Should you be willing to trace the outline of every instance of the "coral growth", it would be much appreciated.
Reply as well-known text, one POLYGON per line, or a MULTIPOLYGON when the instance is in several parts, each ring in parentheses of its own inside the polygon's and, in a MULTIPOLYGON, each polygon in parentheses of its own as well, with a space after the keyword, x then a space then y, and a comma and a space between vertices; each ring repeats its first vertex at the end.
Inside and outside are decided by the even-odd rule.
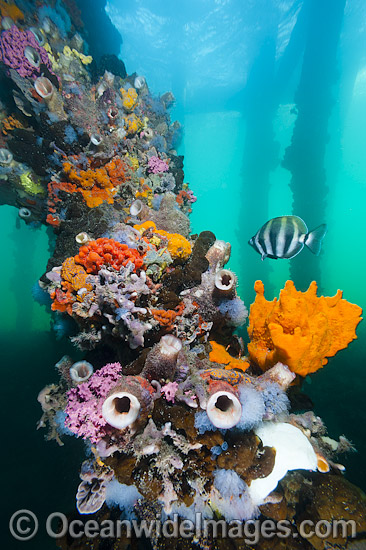
POLYGON ((70 257, 72 258, 68 258, 63 262, 61 270, 61 276, 63 280, 63 288, 77 291, 83 288, 90 289, 90 285, 86 281, 87 274, 85 270, 81 265, 77 265, 74 258, 70 257))
POLYGON ((24 31, 13 25, 10 29, 1 31, 0 40, 0 61, 10 68, 16 70, 21 77, 29 77, 36 78, 40 73, 40 67, 43 63, 50 71, 51 65, 46 50, 40 46, 32 32, 28 30, 24 31))
POLYGON ((104 419, 102 415, 102 406, 105 398, 109 392, 117 383, 121 378, 122 368, 119 363, 105 365, 102 369, 94 373, 88 381, 70 389, 68 393, 68 403, 66 409, 66 417, 65 424, 71 431, 81 437, 90 439, 91 443, 96 443, 111 432, 111 428, 104 419))
POLYGON ((0 12, 3 18, 4 17, 9 17, 15 22, 18 20, 23 20, 24 18, 24 14, 15 4, 11 4, 4 1, 5 0, 0 0, 0 12))
POLYGON ((137 103, 138 96, 136 90, 133 88, 129 88, 126 90, 123 88, 121 88, 122 102, 124 109, 128 112, 132 111, 135 107, 137 103))
POLYGON ((74 258, 70 257, 63 262, 60 273, 62 281, 61 285, 63 292, 56 289, 50 294, 53 301, 51 308, 53 311, 68 312, 71 316, 72 310, 72 304, 76 298, 76 294, 82 289, 91 290, 91 285, 86 282, 87 273, 81 265, 77 265, 74 258))
POLYGON ((158 235, 162 236, 167 242, 167 248, 172 258, 175 259, 179 258, 183 260, 187 260, 190 255, 192 251, 191 244, 186 238, 179 234, 175 233, 168 233, 167 231, 161 230, 156 229, 156 224, 152 221, 148 221, 140 225, 136 225, 133 227, 143 234, 145 231, 149 230, 149 234, 158 235))
POLYGON ((151 173, 156 174, 168 171, 169 167, 167 163, 158 157, 156 156, 151 156, 148 162, 148 169, 151 173))
POLYGON ((160 326, 165 327, 169 330, 172 330, 175 321, 177 317, 181 314, 182 310, 177 305, 177 310, 167 310, 161 309, 161 310, 150 308, 150 312, 155 320, 159 323, 160 326))
POLYGON ((7 136, 9 132, 10 132, 16 128, 23 128, 23 124, 16 118, 12 115, 11 115, 1 120, 2 133, 7 136))
POLYGON ((108 265, 117 270, 122 266, 126 267, 130 261, 134 266, 133 271, 143 266, 143 259, 138 250, 129 248, 126 244, 122 244, 112 239, 100 238, 95 241, 91 241, 86 245, 81 247, 78 254, 75 257, 75 262, 84 266, 88 274, 89 273, 97 273, 103 265, 108 265))
POLYGON ((52 193, 54 196, 56 188, 70 193, 76 192, 81 193, 88 207, 93 208, 100 205, 105 201, 111 204, 114 202, 114 197, 117 191, 117 187, 123 183, 126 179, 125 172, 126 168, 124 163, 120 158, 115 158, 102 168, 97 168, 93 171, 90 167, 86 170, 76 168, 72 163, 67 161, 63 163, 63 170, 65 175, 69 181, 59 183, 51 182, 52 193))

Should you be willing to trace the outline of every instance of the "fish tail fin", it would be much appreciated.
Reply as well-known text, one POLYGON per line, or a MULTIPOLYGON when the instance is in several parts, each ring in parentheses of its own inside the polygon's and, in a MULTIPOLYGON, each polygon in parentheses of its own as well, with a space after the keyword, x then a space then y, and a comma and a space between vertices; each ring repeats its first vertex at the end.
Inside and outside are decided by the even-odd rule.
POLYGON ((321 249, 322 241, 327 231, 327 224, 322 224, 310 232, 306 235, 304 243, 310 250, 313 254, 318 255, 321 249))

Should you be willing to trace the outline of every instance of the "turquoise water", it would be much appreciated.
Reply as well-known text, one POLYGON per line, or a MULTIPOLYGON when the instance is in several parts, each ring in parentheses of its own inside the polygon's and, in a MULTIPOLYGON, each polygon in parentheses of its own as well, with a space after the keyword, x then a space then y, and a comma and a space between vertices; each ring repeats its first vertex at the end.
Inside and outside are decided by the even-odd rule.
MULTIPOLYGON (((302 58, 300 54, 286 90, 270 109, 271 142, 277 143, 276 162, 267 172, 266 185, 261 187, 258 174, 248 162, 248 150, 253 152, 252 162, 258 166, 265 160, 266 147, 254 149, 253 127, 248 116, 249 105, 244 93, 267 32, 273 39, 274 27, 280 25, 282 42, 278 41, 273 63, 278 67, 294 24, 293 19, 280 20, 285 11, 273 2, 261 2, 256 7, 240 10, 242 3, 214 2, 220 14, 211 13, 197 30, 200 34, 199 48, 193 22, 203 19, 204 1, 192 16, 196 3, 164 14, 163 3, 145 2, 109 3, 108 12, 125 39, 121 54, 129 71, 144 74, 156 94, 171 88, 178 101, 172 114, 183 123, 184 137, 178 152, 185 156, 185 178, 197 197, 191 217, 193 233, 208 229, 233 245, 229 267, 239 275, 239 294, 248 306, 254 299, 253 284, 256 278, 265 280, 268 300, 277 295, 287 279, 291 278, 290 261, 264 261, 247 245, 247 241, 266 220, 283 214, 297 214, 292 209, 291 173, 282 164, 286 149, 290 146, 296 122, 294 106, 302 58), (172 29, 173 24, 182 26, 185 17, 190 24, 180 38, 190 36, 191 48, 200 49, 200 58, 194 58, 187 44, 185 51, 172 29), (245 21, 245 33, 240 33, 240 22, 229 32, 238 12, 245 21), (222 22, 224 32, 219 32, 218 19, 226 8, 228 18, 222 22), (164 33, 167 24, 163 17, 168 18, 170 33, 164 33), (144 28, 136 24, 141 18, 146 22, 144 28), (231 51, 235 53, 228 62, 226 53, 231 51), (263 16, 263 7, 271 8, 263 16)), ((83 445, 71 439, 65 450, 44 441, 43 434, 34 430, 41 413, 36 398, 38 391, 57 377, 52 367, 65 352, 77 354, 65 340, 58 341, 50 330, 50 314, 32 298, 31 288, 44 271, 49 255, 49 238, 44 228, 33 230, 18 220, 16 209, 1 205, 1 226, 3 267, 1 271, 2 311, 0 318, 1 342, 1 359, 7 383, 2 385, 5 401, 12 410, 16 399, 21 410, 7 426, 6 441, 15 449, 10 504, 15 509, 20 503, 42 516, 51 510, 71 510, 74 505, 74 491, 78 483, 78 469, 83 456, 83 445)), ((329 227, 321 255, 315 263, 321 274, 321 293, 332 296, 340 287, 344 292, 344 298, 366 309, 364 224, 366 197, 366 72, 365 59, 358 53, 362 43, 352 44, 352 36, 357 36, 359 16, 363 13, 361 3, 354 2, 353 9, 346 9, 337 56, 338 65, 336 82, 332 89, 334 102, 328 125, 324 162, 327 191, 322 219, 309 220, 309 225, 326 222, 329 227)), ((366 489, 365 458, 366 454, 364 393, 365 381, 365 323, 357 328, 358 339, 329 362, 327 366, 305 382, 304 389, 314 401, 314 410, 324 421, 332 438, 344 433, 359 450, 345 459, 348 479, 366 489)), ((302 252, 303 261, 315 262, 308 250, 302 252)), ((321 211, 314 195, 314 219, 321 211)), ((294 282, 305 289, 309 281, 305 278, 294 282)), ((266 85, 266 73, 263 67, 261 86, 266 85)), ((263 120, 258 110, 259 133, 263 120)), ((268 101, 270 93, 261 100, 268 101)))

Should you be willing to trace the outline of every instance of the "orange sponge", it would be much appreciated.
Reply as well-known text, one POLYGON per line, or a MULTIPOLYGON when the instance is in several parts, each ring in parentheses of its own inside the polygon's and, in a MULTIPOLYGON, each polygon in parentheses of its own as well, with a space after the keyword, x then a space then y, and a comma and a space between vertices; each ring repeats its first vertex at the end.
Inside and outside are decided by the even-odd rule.
POLYGON ((83 246, 79 249, 79 254, 75 256, 75 262, 84 266, 87 273, 97 273, 104 264, 107 264, 113 267, 114 269, 119 270, 122 265, 126 266, 128 262, 132 262, 134 265, 134 272, 137 268, 141 268, 143 264, 143 259, 140 254, 136 249, 130 249, 126 244, 122 244, 112 239, 100 238, 94 241, 90 241, 87 245, 83 246))
POLYGON ((211 346, 212 350, 209 355, 209 360, 212 362, 218 363, 225 366, 225 369, 238 369, 242 371, 246 371, 249 366, 249 362, 244 359, 237 359, 233 357, 228 353, 223 345, 221 345, 214 341, 210 341, 211 346))
POLYGON ((337 294, 332 297, 317 296, 317 286, 314 280, 306 292, 297 291, 292 281, 287 281, 284 288, 281 292, 279 300, 267 301, 264 296, 264 284, 257 280, 254 287, 257 294, 256 298, 250 309, 248 333, 251 341, 248 347, 249 357, 265 371, 279 362, 285 363, 294 373, 304 376, 321 368, 328 362, 328 358, 333 356, 340 350, 345 348, 356 336, 355 330, 361 319, 362 310, 359 306, 350 303, 342 298, 342 291, 338 290, 337 294))
POLYGON ((168 243, 167 248, 172 258, 175 259, 179 258, 185 261, 189 257, 192 251, 191 245, 187 239, 181 235, 176 233, 169 233, 163 230, 157 230, 154 222, 150 220, 143 223, 139 225, 136 225, 133 227, 142 233, 148 229, 151 228, 155 234, 157 234, 167 239, 168 243))

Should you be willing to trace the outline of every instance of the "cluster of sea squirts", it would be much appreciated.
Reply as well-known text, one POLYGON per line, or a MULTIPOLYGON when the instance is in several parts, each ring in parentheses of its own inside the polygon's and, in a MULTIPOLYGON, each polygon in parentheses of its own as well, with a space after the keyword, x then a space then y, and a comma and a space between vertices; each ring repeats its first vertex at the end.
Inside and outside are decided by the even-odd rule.
MULTIPOLYGON (((53 234, 54 251, 33 294, 52 310, 54 329, 60 337, 66 334, 86 357, 77 363, 65 355, 56 366, 61 380, 44 388, 37 397, 44 411, 38 427, 48 427, 48 438, 64 444, 65 434, 84 438, 89 455, 81 467, 76 503, 79 514, 105 513, 106 507, 119 507, 125 517, 142 519, 195 518, 198 513, 204 519, 245 520, 268 517, 291 520, 294 533, 300 510, 306 515, 306 501, 316 507, 318 488, 342 486, 343 502, 334 515, 346 518, 346 504, 357 491, 341 477, 343 467, 336 462, 337 454, 352 447, 343 436, 337 442, 326 436, 326 427, 314 413, 292 414, 290 396, 297 382, 294 367, 275 361, 263 368, 260 357, 276 357, 276 342, 262 333, 251 319, 250 334, 256 336, 249 356, 245 358, 243 342, 234 332, 247 321, 248 311, 236 292, 237 276, 225 267, 230 257, 230 245, 208 231, 193 236, 190 231, 189 213, 196 198, 184 179, 183 158, 175 152, 181 136, 180 124, 170 120, 169 109, 175 102, 172 92, 154 97, 143 75, 127 75, 123 62, 106 55, 98 65, 89 55, 78 10, 72 2, 59 2, 30 9, 0 1, 1 19, 0 49, 1 83, 0 150, 0 202, 18 207, 20 218, 33 228, 45 223, 53 234), (285 474, 300 468, 314 473, 285 474)), ((361 314, 353 309, 352 335, 329 355, 348 345, 361 314)), ((300 547, 324 548, 316 538, 300 547)), ((199 538, 193 542, 206 549, 212 543, 199 538)), ((262 300, 253 311, 265 312, 262 300)), ((151 537, 152 546, 161 547, 162 542, 151 537)), ((291 366, 299 359, 292 352, 291 366)), ((263 313, 263 326, 270 326, 263 313)))

